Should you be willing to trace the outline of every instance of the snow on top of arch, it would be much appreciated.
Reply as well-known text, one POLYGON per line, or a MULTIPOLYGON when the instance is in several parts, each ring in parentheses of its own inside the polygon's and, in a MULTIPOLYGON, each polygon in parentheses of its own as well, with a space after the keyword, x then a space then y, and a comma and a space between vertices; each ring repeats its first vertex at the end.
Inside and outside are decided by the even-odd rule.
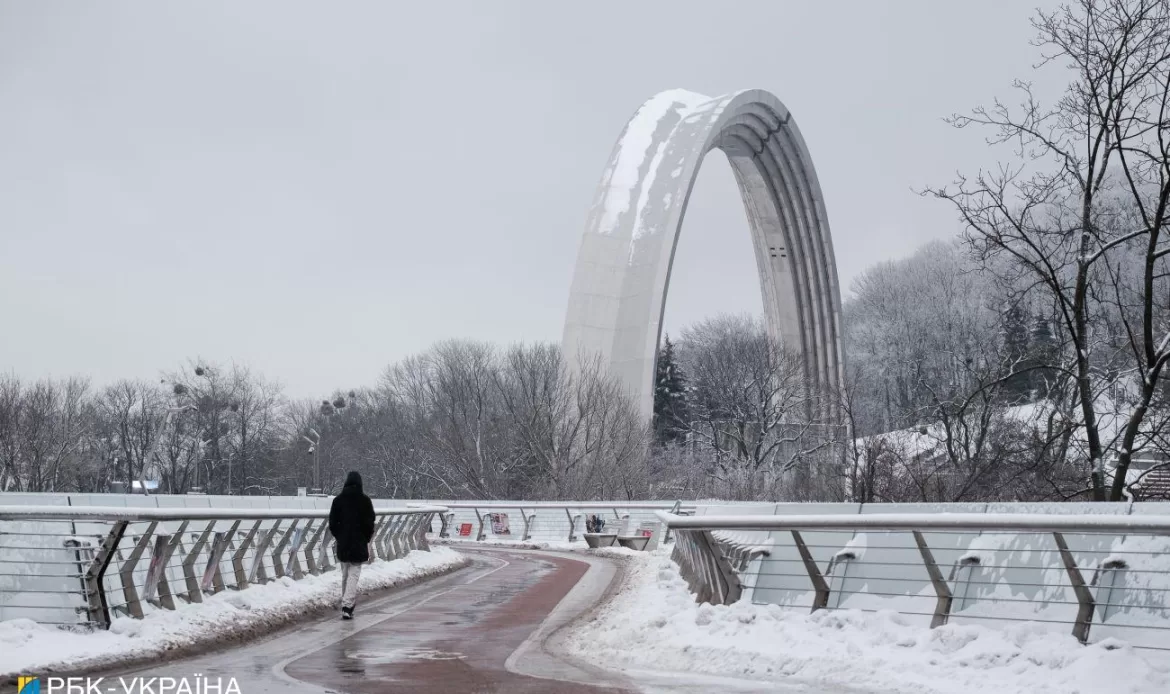
POLYGON ((603 201, 603 208, 598 233, 609 235, 616 233, 622 215, 629 211, 634 199, 649 188, 653 181, 653 166, 649 170, 649 179, 640 182, 640 172, 648 158, 659 158, 670 131, 688 112, 703 103, 710 101, 710 97, 683 89, 671 89, 657 94, 645 102, 630 120, 617 144, 607 179, 607 187, 603 201))

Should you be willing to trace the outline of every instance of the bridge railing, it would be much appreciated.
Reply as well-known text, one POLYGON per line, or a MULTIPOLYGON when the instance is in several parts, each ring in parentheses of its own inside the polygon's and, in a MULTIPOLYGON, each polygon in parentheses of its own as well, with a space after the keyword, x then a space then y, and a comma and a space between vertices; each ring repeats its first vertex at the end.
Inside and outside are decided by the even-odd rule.
POLYGON ((681 501, 640 502, 592 501, 538 502, 534 501, 490 501, 435 501, 451 510, 440 515, 442 524, 439 530, 439 537, 448 538, 458 525, 471 526, 475 531, 475 540, 482 541, 490 536, 491 513, 500 512, 516 512, 520 517, 519 539, 526 541, 535 539, 576 542, 584 531, 586 515, 595 514, 604 517, 608 525, 607 531, 632 534, 642 527, 663 531, 661 539, 663 543, 670 542, 670 532, 660 525, 656 512, 665 511, 674 514, 694 513, 695 505, 686 505, 681 501))
MULTIPOLYGON (((287 576, 298 579, 335 568, 327 509, 187 508, 135 508, 60 506, 0 506, 0 619, 23 617, 46 623, 85 624, 107 628, 116 617, 142 618, 150 607, 174 610, 178 600, 191 603, 229 588, 239 590, 287 576)), ((376 557, 385 560, 397 559, 415 549, 428 550, 426 533, 435 515, 448 512, 445 507, 432 505, 413 508, 375 508, 376 530, 372 544, 376 557)))
POLYGON ((1117 635, 1138 647, 1170 650, 1170 515, 1126 516, 956 513, 840 515, 715 515, 691 517, 659 512, 662 523, 677 534, 672 557, 698 602, 727 605, 741 600, 814 611, 829 609, 892 610, 935 628, 947 623, 998 624, 1005 622, 1037 622, 1055 629, 1069 628, 1082 643, 1117 635))

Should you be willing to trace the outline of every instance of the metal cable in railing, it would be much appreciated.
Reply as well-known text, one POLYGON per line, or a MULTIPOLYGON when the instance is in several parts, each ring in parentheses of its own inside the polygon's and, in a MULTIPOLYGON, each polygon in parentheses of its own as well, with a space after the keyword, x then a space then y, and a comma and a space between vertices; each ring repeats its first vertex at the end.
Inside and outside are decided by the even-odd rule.
MULTIPOLYGON (((288 576, 297 579, 333 568, 327 524, 328 509, 111 508, 105 507, 16 506, 0 508, 0 537, 27 537, 29 542, 4 542, 0 565, 22 565, 26 573, 3 570, 0 575, 14 575, 0 587, 0 610, 56 612, 75 611, 80 620, 61 622, 55 617, 37 620, 57 623, 90 623, 107 626, 116 613, 141 618, 147 603, 163 609, 175 609, 177 599, 200 603, 204 595, 288 576), (63 604, 47 604, 34 596, 60 594, 63 604), (71 533, 57 533, 53 527, 62 522, 72 523, 71 533), (78 573, 43 570, 53 566, 72 566, 78 573), (58 547, 45 540, 50 537, 65 538, 58 547), (6 523, 18 525, 11 534, 2 525, 6 523), (46 530, 34 533, 27 526, 46 530)), ((445 506, 426 505, 410 508, 375 508, 376 527, 372 544, 375 556, 384 560, 399 558, 412 550, 428 548, 425 532, 435 515, 449 512, 445 506)))
MULTIPOLYGON (((947 623, 952 617, 974 620, 1028 621, 1072 625, 1072 634, 1085 643, 1093 626, 1110 634, 1122 630, 1170 633, 1170 562, 1156 564, 1170 554, 1170 516, 1041 515, 1017 514, 921 514, 685 516, 659 512, 657 517, 677 535, 673 558, 698 601, 725 605, 750 595, 750 601, 811 609, 892 609, 902 614, 928 616, 932 627, 947 623), (843 544, 805 541, 804 533, 849 532, 854 538, 843 544), (902 532, 911 535, 906 545, 889 542, 902 532), (914 605, 923 600, 935 602, 929 613, 914 605), (869 532, 888 541, 868 544, 869 532)), ((1146 640, 1137 647, 1170 649, 1170 639, 1146 640)))
MULTIPOLYGON (((500 511, 519 511, 523 527, 520 539, 527 542, 533 538, 537 524, 548 521, 548 516, 540 517, 539 511, 561 511, 566 517, 558 522, 557 526, 570 543, 579 540, 578 532, 584 525, 585 512, 594 511, 611 512, 619 528, 628 524, 633 517, 640 517, 652 521, 652 526, 659 526, 655 512, 666 511, 678 514, 695 511, 693 505, 686 505, 681 501, 639 502, 585 501, 540 502, 486 500, 482 501, 449 501, 436 502, 452 510, 440 516, 441 524, 438 537, 449 538, 455 521, 456 511, 473 511, 475 523, 464 523, 468 532, 474 527, 476 531, 475 541, 483 541, 488 538, 491 525, 491 514, 500 511)), ((612 543, 644 550, 648 541, 641 535, 612 533, 612 543)), ((670 533, 667 529, 662 538, 663 544, 670 541, 670 533)))

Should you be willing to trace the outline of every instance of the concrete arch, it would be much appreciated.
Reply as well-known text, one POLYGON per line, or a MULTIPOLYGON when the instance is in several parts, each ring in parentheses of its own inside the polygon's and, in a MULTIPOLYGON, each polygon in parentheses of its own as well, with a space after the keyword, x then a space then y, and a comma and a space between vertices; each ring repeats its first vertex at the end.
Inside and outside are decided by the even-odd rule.
POLYGON ((599 355, 637 398, 644 416, 652 416, 655 365, 673 258, 689 196, 704 157, 712 148, 722 150, 730 161, 744 202, 754 245, 767 323, 772 334, 804 354, 807 377, 817 388, 832 389, 843 383, 843 355, 840 325, 841 301, 830 232, 820 187, 806 146, 788 110, 774 95, 762 90, 746 90, 714 99, 682 90, 671 90, 652 97, 631 117, 613 150, 591 208, 577 259, 562 342, 568 356, 599 355))

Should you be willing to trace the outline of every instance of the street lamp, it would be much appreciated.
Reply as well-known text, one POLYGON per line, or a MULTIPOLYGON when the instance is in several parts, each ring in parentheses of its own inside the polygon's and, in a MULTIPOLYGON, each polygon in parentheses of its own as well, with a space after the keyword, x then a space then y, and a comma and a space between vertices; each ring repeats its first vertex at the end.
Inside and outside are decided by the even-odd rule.
POLYGON ((310 427, 309 432, 314 438, 304 435, 302 437, 309 445, 308 452, 314 455, 314 487, 312 493, 317 494, 321 494, 319 457, 320 441, 320 434, 314 429, 310 427))
MULTIPOLYGON (((166 428, 174 414, 189 411, 197 411, 198 409, 194 404, 186 404, 180 406, 168 407, 165 411, 164 419, 160 427, 154 443, 151 458, 157 462, 161 462, 161 457, 160 452, 166 428)), ((143 494, 148 496, 148 491, 146 483, 146 465, 143 465, 140 477, 140 482, 143 494)), ((186 388, 180 384, 176 384, 174 392, 177 397, 181 397, 186 394, 186 388)))

